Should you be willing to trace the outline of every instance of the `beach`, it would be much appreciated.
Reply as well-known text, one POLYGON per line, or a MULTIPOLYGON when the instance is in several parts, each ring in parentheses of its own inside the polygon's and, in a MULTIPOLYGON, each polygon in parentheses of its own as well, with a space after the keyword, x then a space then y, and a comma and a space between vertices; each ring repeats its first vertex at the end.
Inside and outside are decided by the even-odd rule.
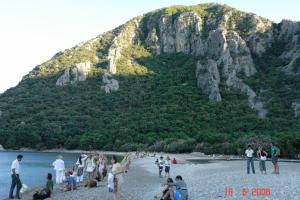
MULTIPOLYGON (((171 158, 177 156, 179 163, 171 166, 171 176, 173 179, 177 175, 181 175, 187 184, 189 192, 189 200, 240 199, 254 199, 287 200, 296 200, 300 199, 300 163, 290 162, 279 162, 280 170, 280 175, 271 174, 272 168, 272 163, 267 160, 267 175, 261 174, 258 168, 258 162, 255 161, 256 174, 246 174, 246 161, 242 160, 234 160, 230 161, 222 160, 215 160, 210 158, 210 162, 202 164, 192 164, 185 159, 198 158, 192 155, 171 155, 171 158), (229 190, 233 193, 228 193, 229 190)), ((129 200, 153 200, 155 195, 159 195, 163 189, 162 185, 166 180, 166 178, 159 178, 157 166, 154 163, 156 158, 147 156, 149 157, 133 159, 128 173, 124 174, 123 192, 129 200)), ((95 199, 104 200, 108 200, 113 199, 112 194, 108 192, 106 179, 104 182, 99 182, 97 188, 90 189, 82 187, 75 191, 62 193, 59 189, 63 186, 55 186, 54 193, 51 199, 56 200, 60 200, 87 199, 91 200, 95 199)), ((32 191, 23 194, 23 199, 32 199, 32 191)))

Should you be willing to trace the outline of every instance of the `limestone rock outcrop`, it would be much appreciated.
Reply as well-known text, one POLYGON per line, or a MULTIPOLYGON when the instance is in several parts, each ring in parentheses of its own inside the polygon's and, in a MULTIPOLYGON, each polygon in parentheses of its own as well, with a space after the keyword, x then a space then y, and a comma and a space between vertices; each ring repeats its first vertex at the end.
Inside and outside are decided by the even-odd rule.
POLYGON ((58 86, 62 86, 66 85, 70 83, 73 84, 77 82, 84 81, 86 80, 88 72, 89 71, 91 67, 91 63, 90 61, 86 61, 86 62, 76 64, 74 68, 70 69, 66 69, 62 75, 60 76, 56 82, 57 87, 58 86))
POLYGON ((103 89, 106 93, 110 93, 116 91, 118 91, 119 87, 119 82, 115 79, 114 79, 112 75, 107 72, 105 72, 102 77, 102 81, 104 85, 100 87, 102 88, 100 89, 103 89))
POLYGON ((108 71, 109 73, 114 74, 117 72, 116 61, 120 58, 122 49, 124 49, 132 44, 135 38, 137 29, 138 29, 140 18, 136 18, 131 21, 130 21, 126 24, 123 25, 120 32, 113 40, 112 44, 109 49, 108 52, 108 62, 109 60, 108 71))

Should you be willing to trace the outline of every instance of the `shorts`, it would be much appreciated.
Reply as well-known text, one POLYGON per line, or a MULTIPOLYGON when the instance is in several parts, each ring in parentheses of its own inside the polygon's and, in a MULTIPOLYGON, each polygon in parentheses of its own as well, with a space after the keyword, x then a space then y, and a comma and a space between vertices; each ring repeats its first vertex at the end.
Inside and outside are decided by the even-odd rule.
POLYGON ((170 166, 165 166, 165 172, 168 173, 169 173, 170 170, 170 166))
POLYGON ((274 165, 277 164, 278 160, 278 156, 273 156, 272 158, 272 162, 274 165))
POLYGON ((159 171, 162 172, 163 168, 162 166, 159 166, 159 171))

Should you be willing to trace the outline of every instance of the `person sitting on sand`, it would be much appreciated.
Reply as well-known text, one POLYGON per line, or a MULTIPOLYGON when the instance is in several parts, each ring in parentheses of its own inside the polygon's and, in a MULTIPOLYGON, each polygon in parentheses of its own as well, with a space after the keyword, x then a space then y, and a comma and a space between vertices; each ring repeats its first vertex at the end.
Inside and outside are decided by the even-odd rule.
MULTIPOLYGON (((172 178, 168 178, 167 181, 167 183, 163 185, 165 185, 165 189, 164 187, 161 197, 160 196, 159 200, 174 200, 174 195, 173 186, 170 184, 174 183, 172 178)), ((157 197, 156 198, 157 200, 157 197)))
POLYGON ((33 199, 36 200, 42 200, 48 198, 50 198, 53 191, 53 187, 52 174, 50 173, 48 173, 47 178, 46 187, 43 189, 39 191, 35 191, 37 192, 33 195, 33 199))
POLYGON ((177 177, 176 175, 175 181, 177 182, 173 183, 167 183, 171 186, 175 186, 176 187, 176 191, 178 191, 181 195, 181 199, 183 200, 187 200, 188 198, 188 191, 187 186, 185 182, 179 174, 177 177))
POLYGON ((66 178, 65 182, 67 183, 62 190, 64 192, 76 190, 77 186, 76 188, 76 181, 74 177, 70 175, 72 175, 72 172, 70 171, 68 172, 66 172, 65 175, 66 178))

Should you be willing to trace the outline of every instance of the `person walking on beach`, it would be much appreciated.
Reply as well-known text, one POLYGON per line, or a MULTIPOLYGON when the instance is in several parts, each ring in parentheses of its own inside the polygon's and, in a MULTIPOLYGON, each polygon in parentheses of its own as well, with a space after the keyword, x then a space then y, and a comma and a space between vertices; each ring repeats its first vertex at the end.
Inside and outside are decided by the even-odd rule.
POLYGON ((123 179, 122 174, 124 173, 124 169, 122 168, 121 164, 117 162, 117 159, 115 155, 113 155, 111 160, 112 166, 112 173, 114 177, 114 188, 113 192, 114 196, 114 199, 118 199, 122 197, 123 199, 127 199, 124 195, 121 190, 121 186, 123 182, 123 179))
POLYGON ((271 151, 272 161, 274 168, 274 172, 273 170, 272 174, 279 174, 278 158, 279 155, 280 157, 280 149, 277 147, 272 143, 270 143, 271 147, 271 151))
POLYGON ((245 152, 247 159, 247 174, 251 173, 250 172, 250 164, 251 166, 253 175, 254 174, 255 174, 254 162, 253 157, 254 152, 251 146, 252 145, 248 145, 248 147, 246 151, 245 152))
POLYGON ((63 181, 64 176, 65 164, 63 160, 63 156, 59 155, 58 155, 56 160, 53 163, 54 169, 56 173, 56 184, 61 184, 63 181))
POLYGON ((167 176, 169 179, 170 175, 170 170, 171 164, 171 160, 169 156, 167 156, 165 163, 165 178, 167 176))
POLYGON ((13 161, 11 165, 11 176, 12 180, 9 194, 9 198, 12 199, 14 198, 13 194, 15 186, 17 188, 16 190, 16 194, 15 198, 17 199, 21 199, 20 196, 20 191, 22 187, 22 184, 20 178, 20 162, 22 161, 23 157, 23 155, 18 155, 16 159, 16 160, 13 161))
POLYGON ((79 183, 83 181, 84 172, 85 162, 88 156, 83 154, 81 155, 80 155, 76 163, 77 169, 77 173, 76 182, 79 183))
POLYGON ((261 173, 267 174, 266 171, 266 163, 265 163, 267 159, 267 155, 268 155, 266 151, 265 152, 261 146, 260 146, 257 152, 257 156, 259 160, 259 165, 261 173))
POLYGON ((159 177, 163 178, 162 177, 162 173, 164 166, 165 162, 163 157, 162 155, 159 159, 158 164, 159 173, 159 177))

